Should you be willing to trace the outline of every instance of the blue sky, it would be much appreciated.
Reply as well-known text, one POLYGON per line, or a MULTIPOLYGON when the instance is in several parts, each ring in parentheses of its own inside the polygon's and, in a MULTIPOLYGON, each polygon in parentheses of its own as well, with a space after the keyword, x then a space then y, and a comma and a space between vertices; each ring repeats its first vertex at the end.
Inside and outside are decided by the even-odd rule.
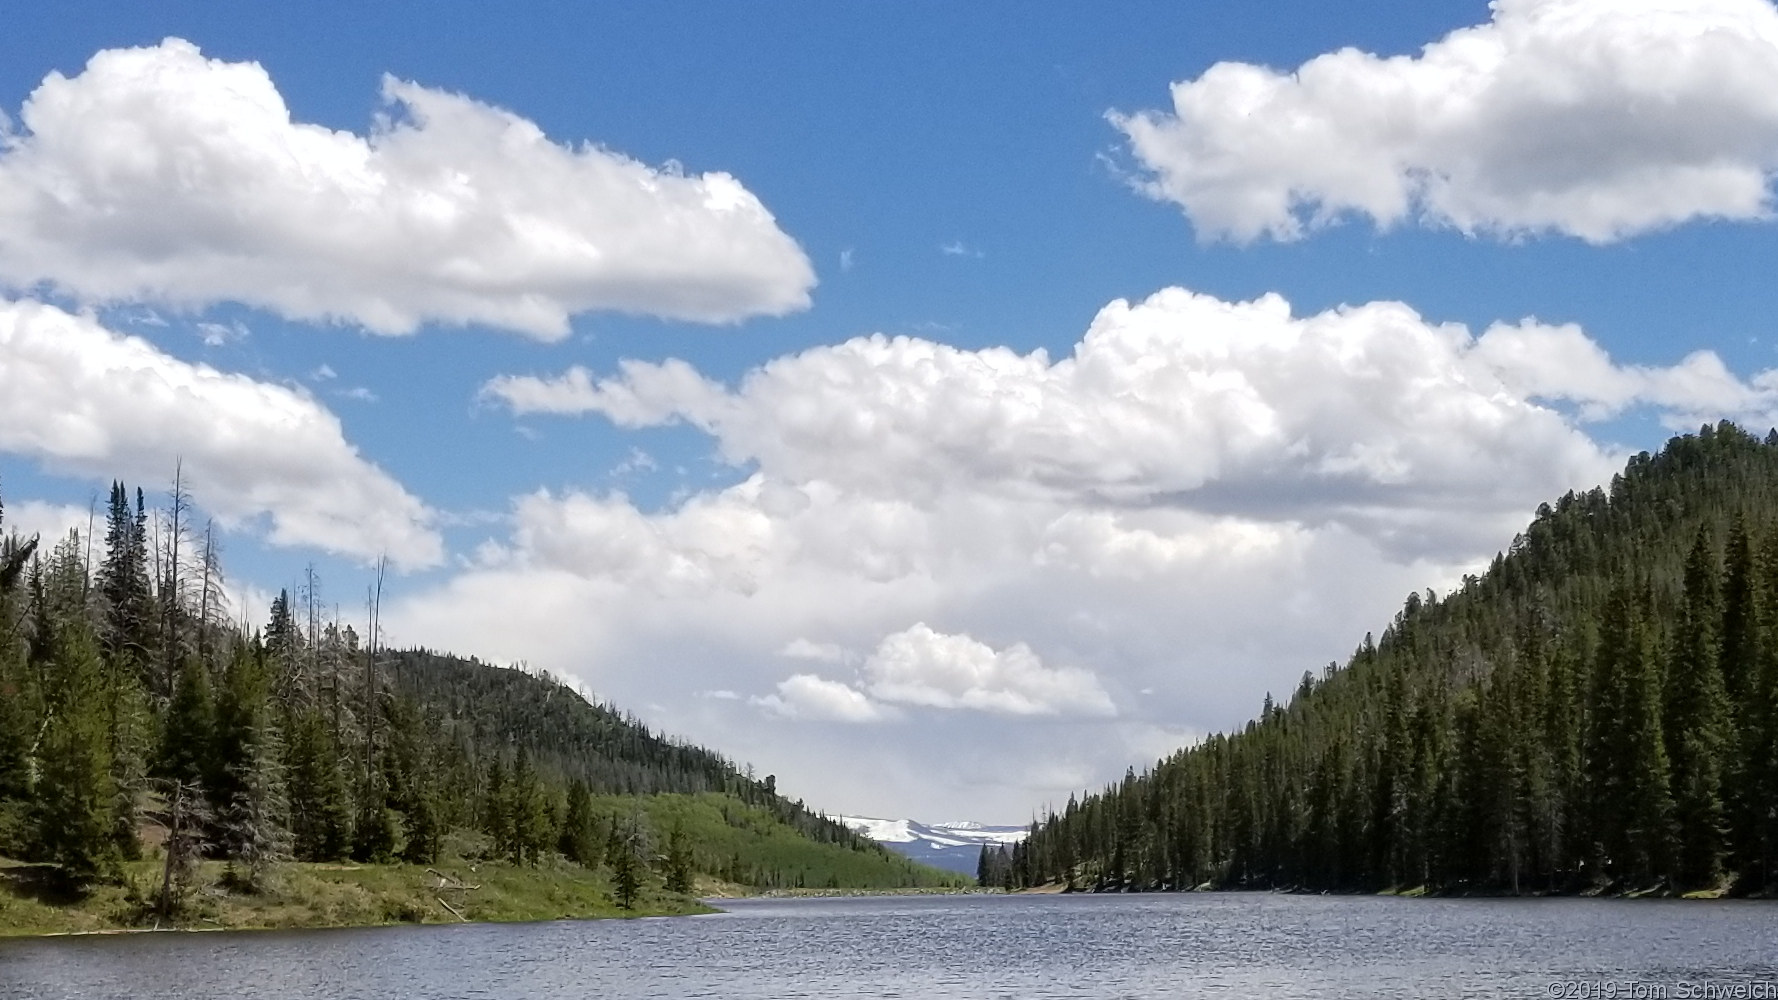
POLYGON ((1263 693, 1346 653, 1414 588, 1445 587, 1500 549, 1539 501, 1600 482, 1621 459, 1705 418, 1769 424, 1776 409, 1770 177, 1778 167, 1778 12, 1762 0, 1609 4, 1588 0, 1453 4, 692 6, 532 5, 521 18, 483 4, 216 9, 184 4, 44 4, 12 12, 0 41, 0 289, 0 478, 11 526, 61 531, 116 474, 157 494, 184 457, 199 504, 218 516, 240 604, 254 605, 316 564, 327 599, 356 621, 369 558, 396 558, 388 639, 538 665, 767 772, 819 808, 1005 822, 1251 714, 1263 693))

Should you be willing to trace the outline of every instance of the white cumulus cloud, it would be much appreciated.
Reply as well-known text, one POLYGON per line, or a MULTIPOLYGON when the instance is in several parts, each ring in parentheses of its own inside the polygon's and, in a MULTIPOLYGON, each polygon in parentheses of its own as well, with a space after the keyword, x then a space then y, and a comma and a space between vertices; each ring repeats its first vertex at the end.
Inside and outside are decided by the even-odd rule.
POLYGON ((754 462, 785 499, 807 494, 809 485, 880 505, 876 517, 891 517, 897 503, 925 509, 949 496, 1040 499, 1072 506, 1070 517, 1048 528, 1050 544, 1104 537, 1107 511, 1124 511, 1115 544, 1123 561, 1154 563, 1182 543, 1137 522, 1139 511, 1187 510, 1257 522, 1335 522, 1427 555, 1446 554, 1502 532, 1554 484, 1607 478, 1620 458, 1595 444, 1583 424, 1649 406, 1676 430, 1726 416, 1764 424, 1778 411, 1778 388, 1771 373, 1739 380, 1707 351, 1669 367, 1620 365, 1578 327, 1526 321, 1492 326, 1479 336, 1460 325, 1431 322, 1400 302, 1375 302, 1298 317, 1280 296, 1234 302, 1169 288, 1137 303, 1111 302, 1066 358, 994 348, 965 350, 921 338, 868 336, 777 358, 726 387, 681 361, 625 362, 607 378, 577 367, 558 377, 504 377, 483 388, 519 413, 600 413, 626 428, 685 422, 712 433, 722 456, 739 467, 754 462))
POLYGON ((754 703, 786 717, 822 721, 857 722, 877 722, 893 716, 893 711, 872 701, 862 693, 843 683, 826 679, 810 674, 796 674, 779 682, 776 693, 752 699, 754 703))
POLYGON ((443 542, 433 526, 435 514, 347 441, 338 418, 304 392, 172 358, 142 339, 111 332, 92 318, 33 301, 0 302, 0 451, 34 458, 53 470, 101 480, 118 477, 147 486, 170 483, 177 462, 195 500, 228 527, 268 521, 270 542, 282 545, 307 545, 362 559, 384 554, 410 568, 441 562, 443 542))
POLYGON ((881 701, 946 709, 970 709, 1012 715, 1115 715, 1115 706, 1095 676, 1083 668, 1046 666, 1030 647, 1020 642, 998 650, 968 635, 939 633, 922 622, 884 638, 862 667, 861 676, 868 692, 881 701))
POLYGON ((669 422, 687 413, 696 421, 720 404, 723 394, 720 388, 711 384, 688 363, 674 358, 658 364, 625 359, 618 364, 623 378, 595 381, 592 373, 583 366, 573 366, 555 377, 503 375, 493 378, 480 389, 482 399, 503 401, 517 413, 576 414, 597 410, 622 427, 649 426, 669 422))
MULTIPOLYGON (((948 710, 970 710, 1011 716, 1116 715, 1116 706, 1092 672, 1078 667, 1047 667, 1028 645, 1019 641, 999 650, 966 634, 941 633, 922 622, 884 637, 859 667, 855 686, 810 674, 796 674, 777 684, 777 693, 753 699, 755 703, 787 716, 858 722, 879 721, 892 715, 892 705, 948 710)), ((782 655, 838 663, 849 657, 837 644, 814 644, 798 638, 781 651, 782 655)))
POLYGON ((38 535, 46 549, 73 531, 86 535, 90 528, 103 532, 105 520, 103 511, 98 512, 95 520, 94 512, 86 508, 64 504, 56 504, 35 500, 12 501, 7 500, 4 509, 4 520, 0 522, 0 534, 10 534, 15 531, 22 536, 38 535))
POLYGON ((1695 428, 1700 422, 1713 422, 1726 415, 1753 425, 1770 425, 1778 414, 1778 370, 1764 370, 1745 382, 1730 371, 1713 351, 1699 349, 1672 366, 1622 365, 1614 363, 1604 349, 1576 325, 1546 326, 1527 322, 1514 325, 1500 324, 1491 327, 1476 345, 1476 357, 1495 370, 1513 390, 1531 397, 1577 404, 1586 420, 1609 419, 1636 405, 1653 405, 1665 413, 1665 422, 1674 429, 1695 428))
POLYGON ((0 132, 0 280, 22 288, 44 283, 85 300, 149 302, 190 309, 221 300, 244 302, 296 320, 346 322, 380 333, 406 333, 425 323, 487 324, 550 340, 565 337, 572 314, 610 309, 707 323, 806 309, 815 275, 805 255, 754 195, 728 173, 683 174, 675 164, 656 169, 596 145, 561 145, 516 113, 388 76, 382 83, 383 110, 364 136, 296 121, 261 65, 207 59, 189 42, 171 38, 157 46, 100 51, 75 77, 52 72, 24 103, 16 131, 0 132))
POLYGON ((1383 57, 1349 48, 1317 56, 1289 73, 1247 63, 1217 63, 1197 78, 1173 84, 1171 110, 1111 114, 1143 171, 1137 182, 1149 195, 1181 205, 1203 238, 1288 240, 1345 215, 1366 215, 1383 228, 1408 220, 1501 236, 1558 232, 1600 244, 1698 219, 1763 219, 1771 214, 1770 181, 1778 166, 1778 11, 1766 0, 1494 0, 1490 22, 1452 32, 1415 55, 1383 57))

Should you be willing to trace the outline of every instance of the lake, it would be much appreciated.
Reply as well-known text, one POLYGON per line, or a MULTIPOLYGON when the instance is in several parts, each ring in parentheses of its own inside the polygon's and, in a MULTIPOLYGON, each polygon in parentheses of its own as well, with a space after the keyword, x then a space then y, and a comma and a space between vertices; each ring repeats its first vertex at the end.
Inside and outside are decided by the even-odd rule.
POLYGON ((1171 895, 945 896, 723 901, 724 914, 686 918, 220 934, 146 934, 74 938, 0 940, 0 996, 63 1000, 154 996, 171 1000, 222 998, 673 998, 1043 998, 1554 997, 1778 997, 1778 903, 1582 900, 1423 900, 1371 897, 1204 893, 1171 895))

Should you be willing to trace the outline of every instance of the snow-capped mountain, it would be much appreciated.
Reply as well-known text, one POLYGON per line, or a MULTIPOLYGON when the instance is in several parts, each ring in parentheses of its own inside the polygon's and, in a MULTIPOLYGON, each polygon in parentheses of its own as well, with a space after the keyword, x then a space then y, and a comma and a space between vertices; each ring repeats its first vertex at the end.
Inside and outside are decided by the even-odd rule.
POLYGON ((855 816, 839 816, 835 819, 868 838, 920 862, 973 876, 976 872, 982 845, 992 847, 1009 846, 1024 839, 1029 830, 1018 826, 988 826, 971 822, 924 823, 907 819, 892 820, 855 816))

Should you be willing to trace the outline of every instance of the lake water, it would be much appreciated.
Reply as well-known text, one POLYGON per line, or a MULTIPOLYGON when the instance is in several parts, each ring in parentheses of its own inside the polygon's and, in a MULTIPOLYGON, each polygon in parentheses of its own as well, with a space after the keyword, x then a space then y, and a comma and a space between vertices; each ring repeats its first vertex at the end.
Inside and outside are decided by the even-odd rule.
POLYGON ((0 996, 49 1000, 151 997, 185 1000, 217 998, 652 998, 1043 998, 1554 997, 1771 997, 1778 1000, 1778 903, 1581 900, 1430 900, 1211 893, 1172 895, 900 897, 726 901, 726 913, 705 917, 228 934, 147 934, 76 938, 0 940, 0 996))

